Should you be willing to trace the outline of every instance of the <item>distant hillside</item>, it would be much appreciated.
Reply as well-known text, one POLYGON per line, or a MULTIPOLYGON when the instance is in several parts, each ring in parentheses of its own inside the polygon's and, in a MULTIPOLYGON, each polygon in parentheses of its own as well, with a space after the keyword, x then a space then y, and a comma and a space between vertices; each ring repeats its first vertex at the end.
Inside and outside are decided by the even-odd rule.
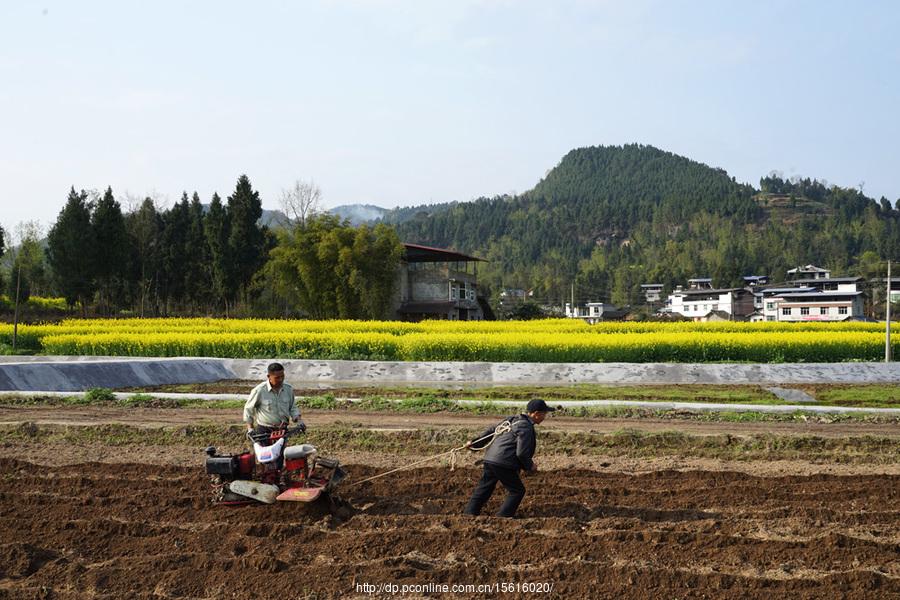
POLYGON ((657 282, 670 287, 692 276, 711 276, 716 285, 738 284, 744 274, 767 274, 776 282, 791 265, 815 263, 831 268, 836 274, 860 270, 861 255, 868 250, 880 256, 900 255, 899 215, 884 199, 880 204, 856 191, 804 179, 793 183, 770 177, 761 179, 762 192, 729 176, 727 172, 647 145, 583 147, 569 152, 533 189, 520 195, 400 209, 386 213, 383 219, 396 224, 403 241, 453 248, 487 258, 490 262, 479 267, 479 279, 496 291, 503 287, 533 288, 545 300, 559 303, 569 298, 573 282, 576 287, 576 299, 638 303, 640 283, 657 282))
POLYGON ((387 209, 372 205, 351 204, 338 206, 326 211, 343 219, 348 219, 352 225, 357 226, 366 223, 370 223, 382 218, 385 214, 389 212, 387 209))

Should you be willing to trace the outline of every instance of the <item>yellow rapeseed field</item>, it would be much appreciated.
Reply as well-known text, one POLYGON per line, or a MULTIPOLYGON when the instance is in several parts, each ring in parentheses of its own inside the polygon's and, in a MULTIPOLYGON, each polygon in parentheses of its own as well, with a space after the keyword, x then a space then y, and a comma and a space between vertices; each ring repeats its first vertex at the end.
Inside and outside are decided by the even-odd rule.
MULTIPOLYGON (((55 325, 20 326, 19 345, 44 354, 147 356, 195 356, 249 358, 291 358, 407 360, 562 362, 640 362, 663 361, 686 362, 729 361, 775 362, 829 362, 853 360, 879 360, 885 347, 882 323, 757 323, 735 322, 703 323, 682 322, 674 323, 612 322, 593 325, 570 319, 492 322, 425 321, 417 324, 391 321, 329 321, 238 319, 171 318, 165 319, 67 320, 55 325)), ((0 325, 0 341, 9 343, 13 327, 0 325)))

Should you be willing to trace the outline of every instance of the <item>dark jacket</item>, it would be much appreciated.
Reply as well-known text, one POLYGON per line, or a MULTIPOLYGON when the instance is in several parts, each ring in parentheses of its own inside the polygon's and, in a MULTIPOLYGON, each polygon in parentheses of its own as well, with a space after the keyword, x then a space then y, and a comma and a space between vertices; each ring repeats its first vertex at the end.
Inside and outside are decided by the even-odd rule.
MULTIPOLYGON (((533 422, 525 413, 505 418, 504 421, 511 421, 511 431, 495 436, 486 451, 483 462, 503 467, 530 471, 534 468, 532 459, 536 448, 536 435, 533 422)), ((497 426, 490 426, 474 439, 478 440, 494 432, 497 426)), ((472 449, 481 449, 491 441, 488 439, 472 445, 472 449)))

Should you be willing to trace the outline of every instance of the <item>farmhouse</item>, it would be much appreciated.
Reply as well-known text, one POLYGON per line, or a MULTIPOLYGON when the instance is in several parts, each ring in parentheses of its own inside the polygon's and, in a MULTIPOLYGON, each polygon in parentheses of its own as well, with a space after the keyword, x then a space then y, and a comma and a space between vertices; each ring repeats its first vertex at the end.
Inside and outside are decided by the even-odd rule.
POLYGON ((787 271, 788 279, 792 281, 807 279, 817 279, 822 278, 826 279, 830 278, 830 271, 810 264, 808 265, 794 268, 787 271))
POLYGON ((567 302, 565 305, 565 315, 569 318, 577 318, 585 320, 587 323, 592 324, 605 320, 614 320, 621 319, 627 314, 627 310, 621 310, 611 304, 600 302, 587 302, 583 306, 573 305, 567 302))
POLYGON ((795 290, 781 293, 766 300, 766 307, 771 303, 776 314, 776 319, 770 319, 767 311, 767 320, 772 320, 792 322, 799 321, 841 321, 856 317, 863 317, 863 293, 859 291, 799 291, 795 290))
POLYGON ((861 291, 865 280, 861 277, 841 277, 833 278, 829 277, 827 278, 818 278, 798 279, 793 282, 797 285, 815 288, 818 291, 826 292, 835 291, 861 291))
POLYGON ((398 273, 397 292, 395 298, 395 313, 400 320, 417 321, 427 319, 474 320, 491 319, 494 315, 484 298, 479 297, 477 285, 477 263, 483 259, 448 250, 414 244, 404 243, 404 253, 398 273))
POLYGON ((641 284, 641 290, 644 295, 645 300, 648 304, 661 302, 663 288, 663 284, 658 284, 655 283, 651 284, 641 284))
POLYGON ((725 319, 742 320, 748 317, 754 310, 754 296, 749 290, 742 288, 731 288, 715 289, 711 288, 693 288, 686 290, 678 288, 669 296, 667 311, 676 314, 695 320, 720 320, 725 319), (709 313, 719 313, 714 316, 709 313))

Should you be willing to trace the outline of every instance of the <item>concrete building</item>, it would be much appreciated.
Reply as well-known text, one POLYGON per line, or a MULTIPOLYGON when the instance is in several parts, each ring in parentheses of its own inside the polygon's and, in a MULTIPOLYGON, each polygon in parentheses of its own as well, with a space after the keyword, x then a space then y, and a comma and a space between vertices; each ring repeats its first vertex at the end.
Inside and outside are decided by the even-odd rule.
POLYGON ((795 281, 793 280, 807 279, 830 278, 830 271, 810 264, 802 267, 797 267, 787 271, 788 280, 795 281))
POLYGON ((395 300, 395 312, 398 319, 410 321, 429 319, 468 320, 479 320, 492 317, 492 313, 486 301, 478 296, 477 275, 477 265, 482 259, 449 250, 404 243, 405 250, 398 275, 399 280, 395 300))
POLYGON ((764 285, 768 283, 768 276, 751 275, 742 277, 743 280, 747 286, 752 287, 756 287, 764 285))
POLYGON ((719 312, 732 320, 743 320, 754 312, 754 296, 749 290, 742 288, 708 289, 695 288, 686 290, 678 289, 670 295, 667 305, 667 311, 673 314, 678 314, 698 321, 707 318, 710 313, 719 312))
POLYGON ((826 292, 835 291, 861 291, 865 282, 862 277, 841 277, 833 278, 830 277, 826 278, 818 278, 796 279, 793 283, 802 286, 815 288, 818 291, 826 292))
POLYGON ((778 304, 781 300, 780 295, 794 293, 814 293, 818 290, 812 287, 772 287, 770 288, 763 288, 754 292, 756 309, 756 312, 760 314, 763 318, 753 318, 750 320, 778 321, 778 304))
POLYGON ((853 318, 860 318, 864 316, 863 293, 859 291, 790 291, 778 294, 766 300, 766 307, 771 309, 766 311, 766 320, 775 320, 783 322, 816 321, 841 321, 853 318), (773 310, 775 314, 775 319, 769 318, 773 310))
POLYGON ((600 302, 588 302, 581 306, 577 305, 573 307, 568 301, 565 305, 565 316, 569 318, 577 318, 582 319, 591 324, 606 320, 615 320, 623 318, 627 312, 618 308, 611 304, 600 302))
POLYGON ((642 284, 640 287, 647 303, 649 304, 654 303, 660 303, 662 300, 663 284, 642 284))
POLYGON ((712 278, 692 278, 688 280, 688 285, 689 289, 712 289, 712 278))
MULTIPOLYGON (((890 281, 890 299, 892 303, 900 302, 900 278, 896 278, 892 277, 890 281)), ((882 278, 881 283, 881 296, 878 296, 883 299, 884 290, 887 288, 887 278, 882 278)))

